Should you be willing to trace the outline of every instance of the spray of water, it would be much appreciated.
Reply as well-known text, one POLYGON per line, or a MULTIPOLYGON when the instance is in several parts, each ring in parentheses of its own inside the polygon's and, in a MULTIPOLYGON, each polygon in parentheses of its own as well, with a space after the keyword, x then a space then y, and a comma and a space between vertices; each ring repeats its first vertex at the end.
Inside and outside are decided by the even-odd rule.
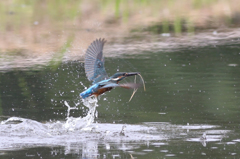
MULTIPOLYGON (((67 110, 67 116, 66 121, 61 121, 42 123, 39 122, 34 120, 22 118, 20 117, 13 117, 6 119, 8 120, 1 121, 0 125, 0 129, 4 130, 4 133, 9 134, 32 136, 33 135, 49 137, 62 134, 65 134, 69 132, 73 132, 75 131, 79 132, 90 131, 97 126, 95 123, 95 126, 92 125, 94 121, 96 114, 96 108, 98 105, 97 103, 98 101, 96 97, 91 97, 83 100, 82 102, 89 110, 86 116, 84 117, 71 117, 70 115, 70 111, 76 109, 78 109, 78 105, 81 103, 76 103, 74 107, 70 107, 70 105, 65 101, 64 103, 68 109, 67 110)), ((1 130, 0 133, 1 135, 1 130)))
POLYGON ((74 109, 77 109, 77 105, 73 107, 70 107, 68 103, 65 100, 64 105, 68 107, 67 114, 67 119, 65 124, 63 124, 63 126, 65 129, 73 131, 74 130, 80 130, 78 129, 85 130, 93 129, 90 127, 89 126, 94 122, 95 116, 98 116, 94 113, 96 113, 96 107, 98 106, 97 102, 98 102, 97 98, 94 96, 84 99, 82 99, 83 101, 84 107, 85 105, 88 109, 89 108, 88 114, 84 117, 80 117, 74 118, 76 117, 70 117, 70 111, 74 109))

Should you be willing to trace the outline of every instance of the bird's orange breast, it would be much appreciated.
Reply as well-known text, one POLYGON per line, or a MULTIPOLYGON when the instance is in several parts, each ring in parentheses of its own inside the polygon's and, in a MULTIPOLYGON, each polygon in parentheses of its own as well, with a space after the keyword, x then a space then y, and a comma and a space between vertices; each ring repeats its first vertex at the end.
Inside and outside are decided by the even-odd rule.
POLYGON ((102 94, 107 91, 109 91, 113 88, 111 87, 107 87, 109 88, 101 88, 97 90, 97 91, 92 94, 95 95, 97 96, 102 94))

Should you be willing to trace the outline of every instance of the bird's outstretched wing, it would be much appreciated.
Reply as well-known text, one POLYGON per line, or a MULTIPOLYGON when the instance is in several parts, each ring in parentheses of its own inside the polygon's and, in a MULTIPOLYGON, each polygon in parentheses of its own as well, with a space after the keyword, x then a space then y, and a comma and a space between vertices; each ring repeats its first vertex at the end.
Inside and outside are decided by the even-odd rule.
POLYGON ((98 39, 97 39, 91 43, 91 44, 88 48, 86 52, 85 59, 85 72, 88 79, 88 80, 93 81, 93 84, 105 79, 108 78, 106 71, 104 67, 104 63, 103 50, 104 43, 106 42, 105 39, 100 39, 102 38, 98 39))

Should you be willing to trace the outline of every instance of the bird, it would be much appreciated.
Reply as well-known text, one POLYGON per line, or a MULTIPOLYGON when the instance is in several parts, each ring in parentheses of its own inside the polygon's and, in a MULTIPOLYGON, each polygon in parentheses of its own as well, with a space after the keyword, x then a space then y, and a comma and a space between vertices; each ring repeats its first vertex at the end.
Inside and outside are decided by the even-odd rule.
POLYGON ((136 83, 126 83, 120 84, 119 82, 125 78, 131 76, 140 75, 140 73, 138 72, 118 72, 113 75, 109 77, 108 76, 105 69, 104 64, 103 48, 106 41, 104 38, 99 38, 92 42, 87 49, 85 55, 85 61, 84 66, 86 75, 89 81, 92 81, 92 86, 80 93, 80 96, 84 99, 91 96, 95 96, 97 97, 102 94, 106 92, 111 90, 116 87, 120 87, 130 89, 137 89, 140 85, 136 83))

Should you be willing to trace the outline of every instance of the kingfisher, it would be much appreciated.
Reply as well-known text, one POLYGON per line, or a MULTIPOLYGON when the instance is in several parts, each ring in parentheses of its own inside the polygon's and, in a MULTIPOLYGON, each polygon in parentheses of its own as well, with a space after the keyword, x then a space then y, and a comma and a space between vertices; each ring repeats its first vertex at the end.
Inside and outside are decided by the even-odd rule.
POLYGON ((93 81, 92 86, 87 89, 81 93, 80 92, 80 96, 84 99, 91 96, 95 96, 97 97, 102 94, 106 92, 111 90, 116 87, 120 87, 130 89, 137 89, 140 85, 136 83, 126 83, 120 84, 119 82, 125 78, 130 76, 139 75, 141 74, 138 72, 118 72, 113 75, 109 78, 107 74, 104 65, 103 48, 106 41, 103 37, 103 39, 99 38, 101 39, 97 39, 91 43, 89 47, 87 48, 85 56, 85 65, 84 63, 85 71, 86 75, 89 81, 93 81))

